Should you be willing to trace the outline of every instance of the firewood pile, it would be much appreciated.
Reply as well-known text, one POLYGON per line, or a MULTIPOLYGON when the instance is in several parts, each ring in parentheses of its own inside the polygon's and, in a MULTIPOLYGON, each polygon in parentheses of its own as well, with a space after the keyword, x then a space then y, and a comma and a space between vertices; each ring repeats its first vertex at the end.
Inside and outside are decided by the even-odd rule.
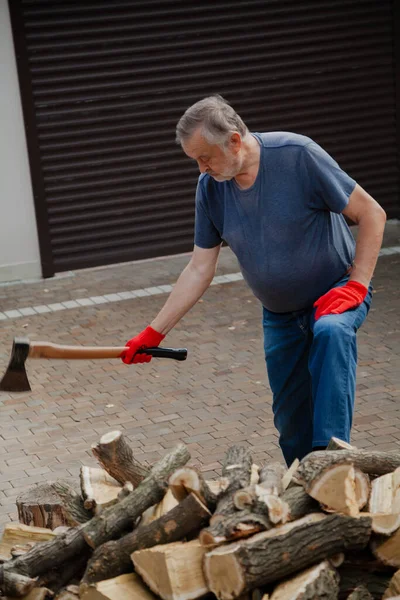
POLYGON ((181 443, 150 468, 138 463, 120 431, 107 433, 92 449, 102 468, 81 467, 79 491, 62 481, 37 485, 16 498, 20 523, 7 524, 0 545, 0 596, 30 600, 78 600, 155 600, 193 600, 204 597, 222 600, 282 600, 400 598, 400 452, 362 451, 333 437, 326 451, 313 452, 287 469, 278 463, 255 466, 248 448, 233 446, 226 451, 220 479, 206 481, 199 471, 189 466, 190 453, 181 443))

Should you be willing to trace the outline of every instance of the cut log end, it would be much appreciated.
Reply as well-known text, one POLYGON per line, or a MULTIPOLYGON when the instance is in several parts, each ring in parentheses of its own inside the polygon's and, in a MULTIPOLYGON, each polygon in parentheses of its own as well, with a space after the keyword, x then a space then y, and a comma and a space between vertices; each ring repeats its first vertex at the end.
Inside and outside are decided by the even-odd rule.
POLYGON ((245 589, 245 579, 240 565, 236 559, 235 554, 236 545, 230 545, 228 549, 219 548, 206 554, 203 565, 204 572, 210 591, 216 595, 219 600, 233 600, 241 595, 245 589))
POLYGON ((328 561, 324 561, 319 564, 304 571, 290 579, 279 584, 272 593, 270 600, 302 600, 306 598, 324 598, 324 600, 336 600, 338 596, 339 584, 339 577, 335 569, 330 565, 328 561))

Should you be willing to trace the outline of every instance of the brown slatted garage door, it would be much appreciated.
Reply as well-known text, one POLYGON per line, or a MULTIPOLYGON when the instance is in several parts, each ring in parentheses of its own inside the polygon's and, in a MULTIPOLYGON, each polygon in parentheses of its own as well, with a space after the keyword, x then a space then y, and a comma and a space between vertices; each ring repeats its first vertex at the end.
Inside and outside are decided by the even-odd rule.
POLYGON ((44 275, 49 276, 60 271, 183 252, 192 249, 195 186, 198 172, 174 142, 175 124, 187 106, 207 94, 217 92, 227 97, 254 131, 288 130, 309 135, 331 152, 341 165, 383 205, 390 216, 399 216, 399 174, 397 162, 392 7, 390 0, 341 0, 322 2, 318 0, 174 1, 104 1, 10 0, 10 4, 26 124, 44 275))

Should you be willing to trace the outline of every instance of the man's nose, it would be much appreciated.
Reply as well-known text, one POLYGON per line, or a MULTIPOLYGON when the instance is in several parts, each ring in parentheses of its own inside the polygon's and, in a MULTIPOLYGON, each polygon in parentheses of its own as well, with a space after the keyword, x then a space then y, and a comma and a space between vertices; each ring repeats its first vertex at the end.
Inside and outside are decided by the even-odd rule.
POLYGON ((204 161, 198 160, 198 165, 200 173, 205 173, 207 170, 207 165, 204 161))

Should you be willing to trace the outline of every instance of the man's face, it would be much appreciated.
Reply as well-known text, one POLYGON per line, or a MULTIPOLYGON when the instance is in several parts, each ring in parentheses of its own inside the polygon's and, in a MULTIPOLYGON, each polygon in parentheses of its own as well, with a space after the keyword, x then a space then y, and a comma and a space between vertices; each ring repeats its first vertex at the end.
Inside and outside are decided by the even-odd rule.
POLYGON ((230 143, 227 148, 222 149, 219 145, 208 143, 201 134, 199 129, 194 132, 191 138, 182 144, 182 148, 187 156, 197 161, 201 173, 206 173, 213 177, 216 181, 222 182, 232 179, 239 173, 241 166, 240 150, 241 140, 238 134, 233 135, 234 140, 230 143))

